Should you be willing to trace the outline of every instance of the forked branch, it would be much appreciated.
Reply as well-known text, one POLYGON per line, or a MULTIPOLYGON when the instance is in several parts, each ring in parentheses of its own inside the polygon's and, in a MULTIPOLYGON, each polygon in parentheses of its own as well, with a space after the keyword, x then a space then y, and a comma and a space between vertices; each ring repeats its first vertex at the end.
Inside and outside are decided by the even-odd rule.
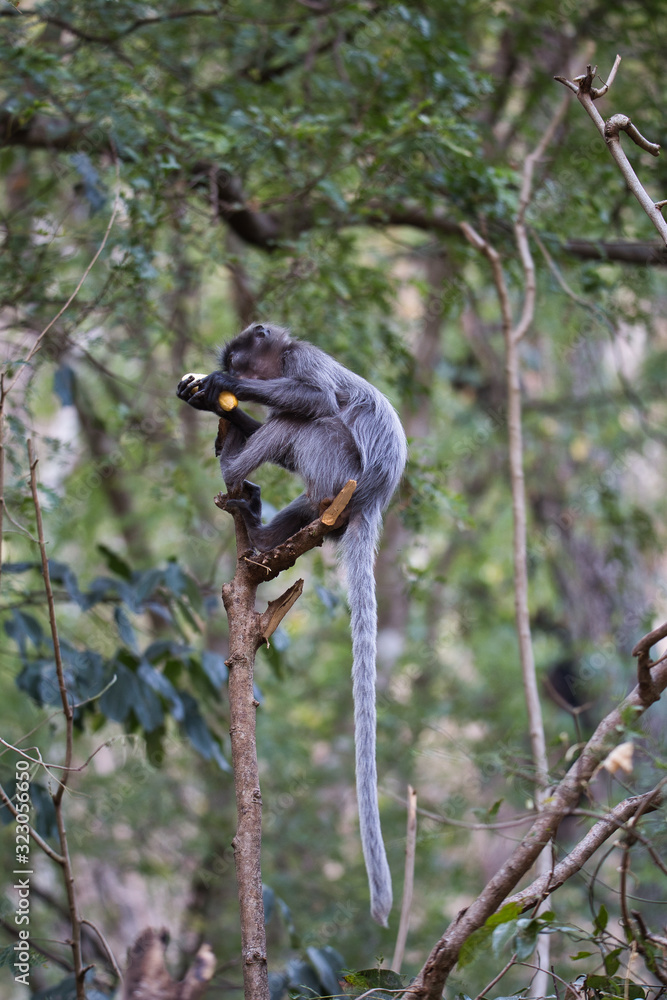
POLYGON ((624 131, 639 147, 655 156, 659 155, 660 146, 646 139, 639 131, 628 116, 621 114, 614 115, 606 121, 602 117, 593 103, 606 94, 612 83, 621 60, 618 54, 606 84, 599 88, 593 87, 593 81, 597 73, 597 68, 588 64, 586 72, 572 81, 557 75, 555 79, 573 92, 593 121, 601 136, 605 141, 626 182, 628 187, 637 199, 667 246, 667 224, 660 211, 667 201, 654 202, 638 178, 623 149, 620 140, 620 132, 624 131))
MULTIPOLYGON (((653 690, 649 692, 639 683, 619 706, 603 719, 577 759, 551 793, 547 808, 540 814, 515 850, 474 901, 452 922, 434 948, 417 978, 405 995, 423 1000, 439 1000, 446 981, 457 960, 459 952, 466 939, 486 921, 506 899, 556 833, 562 820, 576 809, 581 794, 585 792, 597 768, 612 748, 623 736, 628 717, 638 718, 658 699, 667 686, 667 661, 659 660, 652 667, 653 690)), ((576 872, 595 849, 617 828, 655 803, 658 789, 653 789, 646 794, 627 800, 596 824, 583 840, 577 864, 571 855, 555 868, 553 875, 564 882, 576 872)), ((547 890, 547 881, 542 877, 527 888, 525 903, 534 902, 547 890)), ((646 648, 656 634, 667 635, 667 623, 642 639, 636 648, 646 648)), ((521 893, 511 898, 523 904, 524 898, 521 893)))

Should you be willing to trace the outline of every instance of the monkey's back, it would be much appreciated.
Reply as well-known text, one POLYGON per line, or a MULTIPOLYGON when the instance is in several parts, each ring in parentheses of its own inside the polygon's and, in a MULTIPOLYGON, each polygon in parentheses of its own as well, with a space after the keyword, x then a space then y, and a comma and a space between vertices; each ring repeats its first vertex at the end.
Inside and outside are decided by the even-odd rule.
POLYGON ((303 341, 293 341, 285 363, 285 374, 317 389, 323 403, 319 415, 303 423, 303 433, 293 435, 294 466, 304 480, 308 494, 316 501, 335 495, 350 478, 357 479, 357 488, 349 506, 351 514, 357 509, 373 507, 382 511, 388 505, 402 474, 407 456, 406 438, 397 413, 383 394, 363 378, 350 371, 326 353, 303 341))

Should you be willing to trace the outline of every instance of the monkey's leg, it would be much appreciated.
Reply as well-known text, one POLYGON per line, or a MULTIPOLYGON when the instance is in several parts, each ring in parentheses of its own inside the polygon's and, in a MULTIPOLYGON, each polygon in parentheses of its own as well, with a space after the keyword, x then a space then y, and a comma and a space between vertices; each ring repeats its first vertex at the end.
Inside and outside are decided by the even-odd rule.
MULTIPOLYGON (((262 525, 260 517, 254 504, 260 493, 250 499, 228 499, 226 503, 227 509, 234 508, 242 513, 251 544, 261 552, 268 551, 285 541, 303 527, 318 517, 318 508, 306 494, 302 494, 275 515, 268 525, 262 525)), ((244 483, 244 489, 246 485, 252 486, 253 484, 244 483)))
MULTIPOLYGON (((294 472, 294 465, 292 460, 294 429, 282 422, 269 419, 259 430, 246 440, 241 448, 234 444, 224 449, 221 455, 221 466, 226 484, 231 491, 237 488, 243 481, 248 479, 252 472, 266 462, 282 466, 294 472)), ((237 438, 232 438, 233 442, 237 442, 237 438)))

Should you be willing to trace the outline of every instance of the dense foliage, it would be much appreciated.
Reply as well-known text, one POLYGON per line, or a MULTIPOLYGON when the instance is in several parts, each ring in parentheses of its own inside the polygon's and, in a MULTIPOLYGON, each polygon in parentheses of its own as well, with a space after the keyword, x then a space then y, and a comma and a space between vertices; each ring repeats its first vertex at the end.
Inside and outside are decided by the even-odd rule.
MULTIPOLYGON (((48 0, 0 7, 0 310, 3 368, 2 739, 37 759, 60 760, 64 729, 28 479, 27 438, 33 441, 62 652, 74 711, 76 766, 65 801, 79 907, 100 927, 119 959, 144 925, 170 926, 173 966, 182 972, 204 938, 220 964, 210 995, 241 983, 232 847, 236 815, 228 749, 224 618, 218 591, 235 567, 232 522, 210 502, 220 487, 213 417, 193 413, 173 396, 182 372, 211 370, 217 347, 253 317, 281 321, 381 387, 400 411, 412 445, 409 469, 389 516, 378 564, 380 630, 378 743, 384 828, 396 883, 403 870, 406 785, 417 787, 420 807, 415 899, 403 973, 414 976, 445 925, 481 889, 525 827, 500 822, 531 812, 534 788, 515 627, 503 348, 498 305, 487 262, 463 239, 460 222, 476 224, 500 251, 517 312, 524 292, 513 232, 522 165, 567 93, 553 75, 575 76, 596 59, 604 78, 618 49, 625 59, 601 113, 625 112, 656 142, 664 132, 664 11, 661 2, 540 3, 243 1, 48 0), (40 333, 70 298, 101 243, 102 250, 73 301, 31 354, 40 333)), ((553 779, 565 769, 597 722, 635 683, 630 649, 664 614, 664 488, 665 255, 590 122, 570 93, 571 106, 538 172, 528 219, 538 272, 538 316, 522 348, 531 620, 553 779)), ((354 802, 349 635, 343 583, 326 545, 287 575, 307 579, 304 596, 257 662, 258 736, 265 816, 263 858, 273 990, 306 985, 318 996, 334 992, 339 971, 390 965, 395 933, 370 924, 354 802)), ((542 925, 511 912, 463 955, 450 986, 474 997, 516 953, 519 961, 493 995, 528 989, 536 931, 550 928, 559 990, 583 972, 598 995, 644 996, 656 970, 636 957, 619 922, 623 903, 659 927, 664 894, 654 856, 665 846, 664 808, 642 819, 643 840, 631 848, 631 887, 619 888, 619 848, 612 843, 554 897, 542 925)), ((606 806, 652 785, 664 764, 664 710, 660 704, 621 737, 635 744, 633 772, 596 777, 589 800, 559 831, 558 850, 565 853, 606 806)), ((67 969, 65 886, 33 844, 32 931, 32 988, 59 983, 67 969)), ((58 772, 31 771, 32 819, 47 844, 56 844, 52 798, 58 772)), ((7 874, 0 917, 2 973, 12 985, 13 876, 7 874)), ((116 980, 98 936, 86 930, 83 948, 98 990, 111 992, 116 980)), ((656 201, 667 192, 666 159, 628 153, 656 201)), ((299 489, 287 472, 266 468, 259 475, 265 501, 278 507, 299 489)), ((4 747, 0 780, 11 798, 18 754, 4 747)), ((0 850, 12 858, 15 830, 6 808, 0 850)))

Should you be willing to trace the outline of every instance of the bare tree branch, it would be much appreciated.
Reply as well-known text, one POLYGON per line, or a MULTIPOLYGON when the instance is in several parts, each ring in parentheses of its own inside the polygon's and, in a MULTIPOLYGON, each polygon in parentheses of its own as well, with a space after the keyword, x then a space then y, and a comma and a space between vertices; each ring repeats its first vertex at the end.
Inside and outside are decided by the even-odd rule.
POLYGON ((593 88, 593 80, 597 73, 597 67, 588 66, 585 74, 570 81, 563 77, 555 78, 575 93, 579 101, 591 118, 606 143, 624 178, 628 187, 637 199, 667 246, 667 223, 664 219, 660 209, 648 194, 631 165, 620 143, 619 133, 623 129, 642 148, 657 156, 659 152, 659 146, 646 140, 626 115, 614 115, 606 123, 593 103, 607 93, 620 62, 620 56, 617 56, 608 81, 602 88, 593 88))
MULTIPOLYGON (((540 814, 511 855, 470 906, 456 917, 436 944, 414 983, 406 992, 406 996, 417 997, 421 1000, 438 1000, 449 974, 456 963, 460 948, 473 931, 482 926, 486 920, 504 901, 520 879, 527 872, 542 850, 555 835, 562 819, 572 812, 600 762, 605 758, 609 751, 621 738, 628 716, 639 717, 658 699, 667 686, 667 661, 653 667, 653 692, 642 691, 639 685, 611 712, 603 719, 577 759, 550 795, 549 809, 540 814)), ((637 646, 645 645, 649 637, 645 637, 637 646)), ((660 628, 667 630, 667 623, 660 628)))
POLYGON ((660 799, 660 789, 653 789, 647 793, 624 800, 595 824, 566 857, 554 866, 553 870, 540 876, 524 889, 508 898, 507 903, 518 903, 523 911, 531 909, 562 885, 575 874, 579 872, 598 849, 610 836, 621 828, 646 805, 658 806, 660 799))
POLYGON ((36 521, 37 531, 54 653, 55 666, 65 723, 65 768, 61 781, 52 795, 61 853, 61 863, 67 898, 72 936, 71 941, 77 1000, 85 1000, 84 971, 81 947, 81 919, 74 884, 74 876, 70 855, 63 808, 63 797, 68 778, 68 770, 71 766, 73 751, 73 724, 74 716, 66 685, 57 626, 54 597, 51 585, 41 511, 37 487, 36 469, 37 463, 33 453, 32 440, 27 442, 30 472, 30 482, 36 521))
POLYGON ((402 965, 407 939, 414 887, 414 872, 416 849, 417 825, 417 793, 414 788, 408 785, 407 796, 407 822, 404 883, 399 926, 391 968, 395 972, 399 973, 402 965))
MULTIPOLYGON (((237 879, 241 930, 243 970, 245 996, 258 1000, 270 1000, 261 869, 261 833, 262 805, 256 744, 256 702, 254 694, 254 663, 257 650, 265 642, 282 615, 288 611, 301 592, 298 582, 262 615, 255 610, 258 583, 274 578, 284 569, 292 566, 300 555, 321 543, 325 535, 339 526, 339 519, 328 525, 320 518, 271 551, 253 556, 242 516, 238 510, 232 509, 236 529, 237 563, 234 579, 222 587, 222 596, 229 623, 228 687, 230 714, 230 730, 237 811, 237 830, 232 842, 237 879)), ((336 513, 352 494, 348 484, 331 505, 336 513)), ((227 495, 220 494, 215 498, 216 505, 226 510, 227 495)))

